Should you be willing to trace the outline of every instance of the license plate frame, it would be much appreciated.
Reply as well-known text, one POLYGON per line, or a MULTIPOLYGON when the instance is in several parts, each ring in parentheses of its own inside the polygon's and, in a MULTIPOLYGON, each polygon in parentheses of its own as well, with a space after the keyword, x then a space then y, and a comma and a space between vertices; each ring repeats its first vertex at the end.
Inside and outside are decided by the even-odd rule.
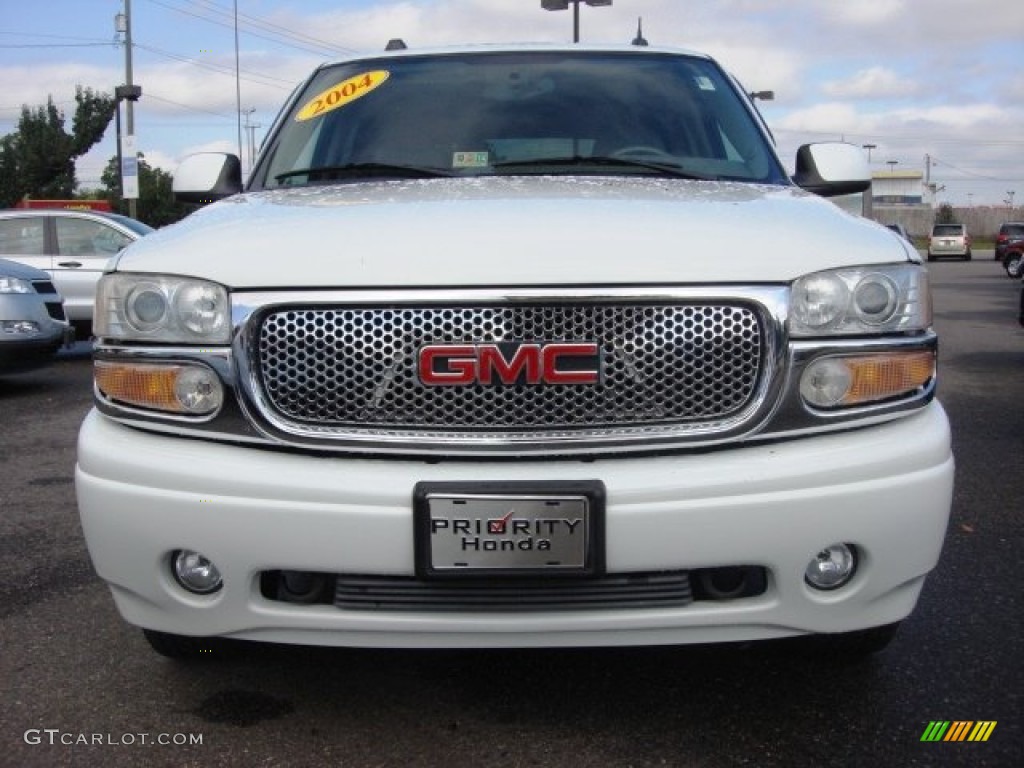
POLYGON ((415 486, 413 495, 415 562, 417 575, 422 578, 538 577, 570 577, 593 576, 604 572, 605 540, 605 486, 599 480, 581 481, 505 481, 421 482, 415 486))

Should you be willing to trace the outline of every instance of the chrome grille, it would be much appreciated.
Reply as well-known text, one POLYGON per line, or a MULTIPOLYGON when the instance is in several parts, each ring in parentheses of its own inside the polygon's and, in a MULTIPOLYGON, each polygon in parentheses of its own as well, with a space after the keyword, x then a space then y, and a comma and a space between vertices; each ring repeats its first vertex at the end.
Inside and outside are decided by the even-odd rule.
POLYGON ((756 399, 768 356, 765 326, 754 304, 737 301, 610 302, 594 300, 570 303, 506 303, 440 306, 320 306, 275 308, 258 318, 250 356, 251 370, 262 407, 276 424, 303 426, 307 431, 364 430, 376 435, 399 435, 413 441, 418 434, 480 437, 543 432, 562 434, 673 425, 713 425, 737 418, 756 399), (417 356, 423 345, 544 341, 596 342, 600 349, 600 383, 586 386, 513 384, 507 385, 426 386, 418 379, 417 356))

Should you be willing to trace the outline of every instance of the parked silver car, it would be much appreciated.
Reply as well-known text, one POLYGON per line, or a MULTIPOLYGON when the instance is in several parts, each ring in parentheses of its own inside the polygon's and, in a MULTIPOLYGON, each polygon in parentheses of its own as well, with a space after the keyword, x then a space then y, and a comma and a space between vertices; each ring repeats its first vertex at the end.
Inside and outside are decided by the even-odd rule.
POLYGON ((87 211, 55 209, 0 210, 0 257, 19 262, 46 271, 65 301, 68 319, 79 331, 79 336, 88 337, 91 326, 96 285, 109 259, 138 238, 155 230, 140 221, 115 214, 87 211))
POLYGON ((47 364, 61 347, 72 342, 73 332, 65 316, 63 302, 48 275, 40 270, 0 258, 0 375, 23 372, 47 364))

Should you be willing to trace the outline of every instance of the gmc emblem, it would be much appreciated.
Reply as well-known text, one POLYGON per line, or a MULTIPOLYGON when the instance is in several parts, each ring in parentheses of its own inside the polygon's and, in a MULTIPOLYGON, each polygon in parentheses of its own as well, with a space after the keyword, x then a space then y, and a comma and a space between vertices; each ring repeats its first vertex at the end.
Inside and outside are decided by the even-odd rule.
POLYGON ((502 343, 450 344, 424 346, 419 350, 418 367, 420 381, 426 385, 480 385, 505 384, 593 385, 599 383, 599 351, 597 343, 583 342, 508 342, 502 343))

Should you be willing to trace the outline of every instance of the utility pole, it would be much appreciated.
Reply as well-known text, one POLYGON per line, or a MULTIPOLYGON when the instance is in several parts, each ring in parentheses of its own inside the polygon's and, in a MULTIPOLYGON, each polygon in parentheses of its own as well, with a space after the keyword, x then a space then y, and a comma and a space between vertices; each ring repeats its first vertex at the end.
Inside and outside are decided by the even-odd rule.
MULTIPOLYGON (((125 52, 126 86, 130 91, 133 87, 132 70, 132 37, 131 14, 131 0, 125 0, 125 52)), ((133 165, 137 176, 137 157, 135 153, 134 132, 134 121, 133 110, 134 100, 128 98, 126 106, 126 137, 131 156, 129 165, 133 165)), ((136 188, 135 194, 128 199, 129 209, 129 217, 137 218, 137 202, 138 192, 136 188)))
POLYGON ((234 0, 234 39, 235 53, 236 75, 236 109, 238 140, 238 153, 240 163, 243 156, 242 141, 242 117, 240 83, 240 65, 239 42, 238 17, 238 5, 237 0, 234 0))

